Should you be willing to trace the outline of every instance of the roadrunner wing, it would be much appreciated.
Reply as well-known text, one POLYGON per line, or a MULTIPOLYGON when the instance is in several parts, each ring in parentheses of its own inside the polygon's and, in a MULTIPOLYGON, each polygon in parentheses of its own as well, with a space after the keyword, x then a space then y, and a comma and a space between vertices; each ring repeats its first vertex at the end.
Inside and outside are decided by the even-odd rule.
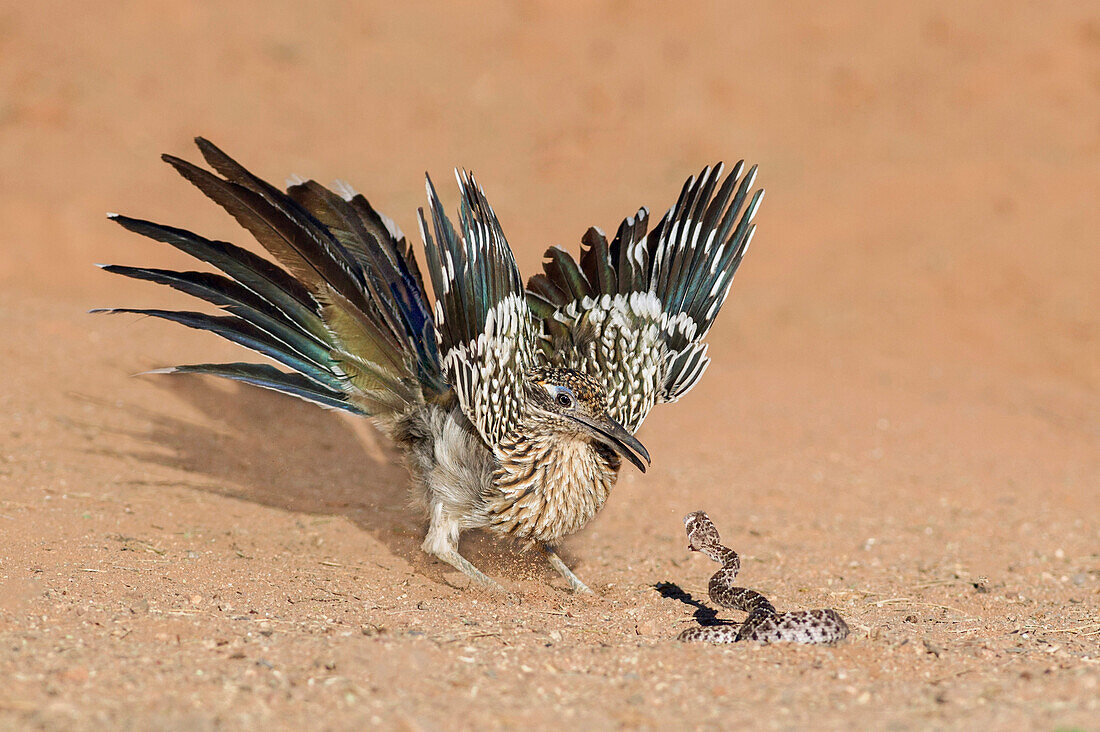
POLYGON ((535 361, 533 320, 525 298, 522 278, 496 216, 471 174, 456 170, 461 197, 458 232, 447 217, 430 178, 426 180, 431 226, 422 208, 419 212, 419 222, 435 296, 435 321, 444 374, 457 396, 462 410, 490 447, 518 426, 521 415, 525 374, 535 361))
POLYGON ((645 208, 623 221, 610 245, 601 231, 592 227, 583 237, 579 262, 557 246, 547 250, 543 273, 531 277, 526 288, 529 305, 541 324, 540 345, 546 358, 555 365, 573 368, 602 379, 608 393, 610 415, 632 432, 639 427, 655 403, 676 401, 696 384, 709 363, 703 341, 727 295, 731 282, 755 230, 752 219, 764 192, 758 189, 749 197, 756 175, 755 165, 744 174, 743 160, 722 181, 722 163, 687 180, 675 204, 647 235, 648 212, 645 208))
POLYGON ((219 307, 228 315, 148 309, 118 308, 107 312, 133 312, 171 320, 190 327, 212 331, 292 369, 293 373, 265 364, 236 363, 177 366, 160 372, 211 374, 288 393, 324 406, 375 416, 391 414, 445 390, 431 316, 416 262, 404 237, 360 195, 346 189, 341 197, 312 181, 292 184, 285 193, 261 180, 208 141, 197 138, 201 153, 219 175, 170 155, 162 158, 236 219, 282 266, 228 243, 208 240, 188 231, 119 215, 111 217, 129 230, 173 246, 219 269, 223 274, 105 265, 113 273, 165 284, 219 307))

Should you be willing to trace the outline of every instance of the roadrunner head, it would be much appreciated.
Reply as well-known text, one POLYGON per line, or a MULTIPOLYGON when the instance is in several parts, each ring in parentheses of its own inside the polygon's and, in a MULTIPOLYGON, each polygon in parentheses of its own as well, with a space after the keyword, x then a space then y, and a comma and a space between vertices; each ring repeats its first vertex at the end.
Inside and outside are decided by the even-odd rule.
POLYGON ((526 382, 530 418, 539 426, 551 432, 565 436, 587 438, 607 446, 645 472, 650 457, 645 447, 608 414, 606 392, 599 380, 570 369, 541 367, 529 370, 526 382))

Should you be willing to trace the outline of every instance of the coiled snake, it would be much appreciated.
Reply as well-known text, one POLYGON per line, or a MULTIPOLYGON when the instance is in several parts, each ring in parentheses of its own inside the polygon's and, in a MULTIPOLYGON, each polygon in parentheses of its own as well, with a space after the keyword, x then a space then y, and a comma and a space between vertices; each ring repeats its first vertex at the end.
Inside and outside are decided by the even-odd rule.
POLYGON ((740 567, 740 558, 735 551, 721 544, 718 531, 705 512, 699 511, 687 515, 684 519, 690 550, 699 551, 723 567, 710 578, 708 590, 711 600, 719 605, 748 612, 748 617, 743 623, 689 628, 678 636, 679 641, 705 641, 713 643, 731 643, 744 640, 752 640, 764 643, 783 641, 808 644, 825 644, 837 642, 847 637, 850 628, 834 609, 824 609, 779 613, 766 597, 751 589, 733 586, 740 567))

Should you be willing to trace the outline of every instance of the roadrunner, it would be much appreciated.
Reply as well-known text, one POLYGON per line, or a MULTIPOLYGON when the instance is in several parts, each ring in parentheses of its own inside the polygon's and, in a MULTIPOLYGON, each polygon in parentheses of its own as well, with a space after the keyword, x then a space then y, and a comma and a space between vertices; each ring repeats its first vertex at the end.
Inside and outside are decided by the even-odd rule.
POLYGON ((555 246, 547 251, 543 271, 524 284, 497 217, 471 173, 456 172, 460 198, 457 229, 449 219, 429 177, 426 181, 428 211, 418 210, 418 222, 434 299, 433 306, 411 247, 398 227, 343 183, 331 191, 313 181, 290 181, 285 193, 257 177, 205 139, 197 147, 216 173, 167 154, 162 158, 238 221, 277 261, 279 265, 232 244, 209 240, 185 230, 115 214, 109 217, 127 229, 172 246, 218 269, 220 273, 106 265, 109 272, 167 285, 219 307, 226 314, 127 308, 106 310, 154 316, 218 334, 282 365, 243 363, 182 365, 157 372, 210 374, 290 394, 322 406, 369 417, 402 448, 430 523, 422 548, 485 586, 500 587, 458 553, 460 533, 481 527, 541 550, 574 591, 589 591, 553 550, 559 541, 583 527, 606 503, 624 458, 644 472, 650 455, 633 435, 656 402, 676 402, 697 383, 709 362, 703 340, 723 302, 755 229, 752 219, 764 191, 752 191, 756 170, 739 163, 724 177, 721 163, 687 180, 676 203, 650 231, 646 208, 623 221, 610 244, 598 228, 583 235, 579 261, 555 246))

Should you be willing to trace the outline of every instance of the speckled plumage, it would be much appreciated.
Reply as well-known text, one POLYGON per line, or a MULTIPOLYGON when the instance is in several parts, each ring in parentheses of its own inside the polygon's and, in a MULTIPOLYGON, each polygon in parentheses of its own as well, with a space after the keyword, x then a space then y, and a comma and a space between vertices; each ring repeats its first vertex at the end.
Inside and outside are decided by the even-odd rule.
MULTIPOLYGON (((517 429, 505 436, 493 451, 499 465, 494 474, 495 489, 489 501, 490 526, 495 530, 521 539, 551 544, 579 530, 601 509, 615 483, 622 462, 619 455, 567 421, 536 414, 524 420, 517 429)), ((599 417, 606 417, 606 396, 601 384, 594 378, 566 370, 542 368, 533 370, 529 378, 534 385, 559 384, 567 386, 586 409, 599 417)))
POLYGON ((266 364, 237 363, 178 366, 161 372, 211 374, 287 393, 324 406, 370 417, 404 450, 417 498, 430 518, 424 549, 486 585, 497 585, 458 554, 458 539, 465 530, 482 528, 541 548, 574 590, 587 589, 552 551, 555 543, 582 528, 606 503, 625 459, 644 471, 649 455, 633 435, 655 403, 675 401, 695 385, 708 363, 703 338, 711 326, 754 231, 751 221, 763 191, 746 201, 756 174, 739 163, 723 181, 721 164, 687 180, 676 204, 650 232, 645 208, 623 222, 611 244, 594 228, 584 236, 579 261, 557 248, 549 250, 544 272, 524 284, 497 217, 471 174, 457 172, 460 201, 457 227, 448 217, 432 183, 427 181, 428 208, 417 216, 434 302, 407 241, 396 225, 343 183, 335 193, 312 181, 294 180, 284 192, 260 179, 201 137, 197 145, 216 174, 170 155, 164 159, 235 218, 279 263, 275 264, 228 243, 210 241, 188 231, 123 216, 112 217, 126 228, 169 244, 219 269, 220 274, 109 266, 108 271, 168 285, 219 307, 224 314, 117 308, 111 312, 139 312, 211 331, 270 358, 290 371, 266 364))

